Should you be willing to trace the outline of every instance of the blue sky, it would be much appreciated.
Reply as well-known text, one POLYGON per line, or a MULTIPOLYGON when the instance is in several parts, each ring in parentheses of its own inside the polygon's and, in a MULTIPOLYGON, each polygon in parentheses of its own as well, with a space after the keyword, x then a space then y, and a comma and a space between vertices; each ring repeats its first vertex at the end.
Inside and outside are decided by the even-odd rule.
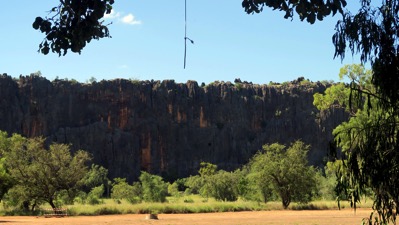
POLYGON ((173 79, 177 82, 185 82, 189 80, 208 83, 215 81, 232 81, 236 78, 261 85, 270 81, 279 82, 290 81, 302 76, 313 81, 322 80, 338 80, 339 69, 345 64, 357 63, 358 59, 348 54, 343 63, 340 59, 333 60, 334 48, 331 39, 338 16, 327 18, 322 22, 311 25, 296 18, 292 21, 283 18, 284 13, 266 8, 262 14, 247 15, 241 6, 241 0, 187 0, 188 25, 188 37, 195 41, 194 45, 188 44, 186 69, 183 69, 184 39, 184 0, 175 1, 153 0, 116 0, 113 13, 106 20, 114 23, 109 27, 112 38, 93 41, 83 50, 81 55, 70 52, 65 56, 60 57, 56 54, 44 55, 37 53, 38 46, 44 37, 40 32, 33 29, 32 24, 36 16, 46 16, 49 9, 58 4, 55 0, 15 0, 3 2, 0 12, 0 26, 2 30, 0 37, 0 47, 2 54, 0 65, 0 73, 6 73, 14 77, 40 71, 47 79, 52 80, 56 77, 74 79, 84 83, 91 78, 110 80, 120 78, 146 80, 158 80, 173 79))

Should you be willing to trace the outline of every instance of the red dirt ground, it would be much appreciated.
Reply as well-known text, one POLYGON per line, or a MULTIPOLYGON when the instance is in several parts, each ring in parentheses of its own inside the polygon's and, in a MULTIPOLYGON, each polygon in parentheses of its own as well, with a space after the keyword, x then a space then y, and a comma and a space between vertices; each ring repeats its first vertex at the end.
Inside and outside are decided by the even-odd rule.
POLYGON ((371 209, 357 209, 356 213, 351 209, 345 209, 343 210, 314 210, 292 211, 287 210, 277 211, 241 212, 186 214, 162 214, 158 215, 159 220, 145 220, 146 215, 140 214, 119 215, 97 216, 84 216, 56 218, 8 216, 6 217, 0 217, 0 224, 11 225, 25 225, 29 224, 38 225, 48 225, 52 224, 63 225, 71 224, 76 225, 123 225, 127 224, 142 225, 233 225, 279 225, 283 224, 288 225, 346 225, 361 224, 362 219, 370 216, 371 209))

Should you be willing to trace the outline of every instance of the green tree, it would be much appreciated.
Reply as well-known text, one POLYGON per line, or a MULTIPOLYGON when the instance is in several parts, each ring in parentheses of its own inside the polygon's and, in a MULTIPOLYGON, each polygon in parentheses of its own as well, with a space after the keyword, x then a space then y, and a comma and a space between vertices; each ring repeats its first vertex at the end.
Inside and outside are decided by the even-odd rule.
POLYGON ((92 205, 100 204, 101 202, 100 198, 103 196, 104 192, 104 185, 101 185, 93 188, 92 189, 87 196, 87 202, 92 205))
POLYGON ((185 186, 187 186, 186 192, 188 192, 194 194, 200 194, 200 190, 204 184, 204 180, 201 176, 197 175, 193 176, 191 176, 186 179, 185 182, 185 186))
POLYGON ((71 154, 69 145, 61 144, 53 144, 46 150, 43 138, 34 138, 28 139, 14 133, 8 140, 6 144, 2 143, 4 155, 6 159, 5 164, 18 189, 23 190, 27 200, 31 200, 35 202, 45 201, 49 203, 51 207, 56 208, 54 203, 57 193, 64 190, 71 194, 75 192, 78 187, 79 181, 84 177, 87 172, 87 168, 86 164, 90 159, 88 153, 80 150, 73 155, 71 154))
MULTIPOLYGON (((355 205, 362 193, 371 188, 375 196, 373 208, 377 211, 378 217, 371 216, 368 224, 378 223, 385 224, 391 222, 396 223, 396 216, 399 212, 399 189, 398 185, 399 169, 399 142, 398 138, 399 96, 399 47, 398 43, 399 35, 399 6, 398 1, 384 0, 379 4, 368 0, 361 0, 359 10, 355 13, 338 9, 343 18, 338 21, 332 40, 335 47, 335 56, 343 59, 348 49, 354 54, 359 54, 361 63, 370 62, 372 69, 371 79, 366 82, 351 78, 350 87, 349 106, 353 103, 359 110, 355 109, 351 113, 356 115, 349 120, 351 121, 342 124, 334 130, 335 139, 346 157, 342 177, 348 179, 340 179, 339 186, 346 186, 345 190, 351 190, 352 201, 355 205), (369 86, 365 88, 364 84, 369 86)), ((315 14, 319 17, 314 11, 326 9, 325 5, 338 3, 345 7, 346 2, 342 0, 335 1, 306 1, 264 0, 258 1, 244 0, 243 5, 249 13, 262 11, 256 8, 266 6, 285 11, 287 18, 292 18, 294 8, 302 20, 306 18, 308 22, 313 23, 315 14), (307 6, 304 13, 303 6, 307 6)))
POLYGON ((313 103, 320 111, 332 108, 341 108, 347 106, 349 110, 349 100, 350 90, 344 83, 340 83, 332 86, 326 89, 325 93, 315 93, 313 97, 314 97, 314 101, 313 103))
MULTIPOLYGON (((238 195, 242 198, 246 200, 257 201, 261 201, 266 202, 269 198, 265 199, 258 188, 259 187, 264 187, 262 186, 258 186, 257 183, 260 180, 254 177, 258 176, 255 174, 250 174, 250 169, 249 164, 245 164, 241 169, 234 171, 237 175, 237 185, 238 195)), ((268 191, 267 191, 265 196, 269 193, 273 192, 270 190, 268 191)))
POLYGON ((176 182, 173 183, 168 185, 168 194, 178 199, 178 197, 179 199, 181 195, 179 190, 178 187, 178 183, 176 182))
MULTIPOLYGON (((271 200, 274 200, 273 196, 274 194, 272 183, 271 184, 270 179, 263 179, 264 173, 264 171, 259 168, 256 168, 257 166, 253 164, 251 166, 251 171, 247 174, 246 179, 244 181, 247 186, 246 186, 244 194, 245 198, 252 200, 259 201, 261 201, 265 203, 271 200)), ((256 160, 261 161, 260 157, 256 160)))
POLYGON ((219 170, 215 174, 207 176, 205 180, 205 184, 202 189, 206 196, 212 197, 220 201, 236 201, 238 198, 238 177, 236 173, 232 172, 228 172, 223 170, 219 170))
MULTIPOLYGON (((349 199, 355 207, 362 195, 367 194, 372 191, 374 199, 374 203, 373 208, 380 214, 375 222, 385 224, 391 222, 395 222, 397 213, 399 208, 399 195, 397 182, 399 182, 399 169, 398 137, 398 131, 399 119, 396 108, 387 108, 385 103, 380 102, 388 100, 379 94, 372 82, 372 75, 370 71, 364 71, 361 67, 351 66, 345 66, 340 72, 340 74, 346 76, 351 80, 351 84, 348 88, 351 94, 357 95, 349 106, 344 108, 351 111, 352 116, 348 121, 343 123, 334 129, 333 134, 338 145, 342 151, 343 155, 342 166, 338 167, 337 174, 338 178, 337 189, 339 196, 344 196, 349 199)), ((370 225, 374 221, 370 220, 370 225)), ((350 100, 354 98, 349 97, 350 100)))
POLYGON ((36 199, 32 199, 29 195, 28 191, 25 187, 18 185, 16 185, 11 188, 8 191, 3 197, 2 202, 3 200, 3 205, 5 208, 12 207, 18 207, 26 211, 30 211, 29 210, 33 211, 36 207, 36 206, 40 205, 43 201, 36 199))
POLYGON ((90 170, 86 173, 85 177, 81 181, 83 186, 82 189, 87 192, 91 191, 94 188, 103 185, 104 188, 106 192, 107 196, 109 196, 110 183, 111 183, 109 179, 108 178, 108 170, 100 165, 92 164, 90 170))
POLYGON ((348 121, 343 123, 334 129, 333 133, 338 145, 342 150, 345 156, 345 169, 340 175, 347 179, 339 179, 340 183, 344 191, 350 190, 351 201, 355 206, 359 199, 370 187, 375 195, 373 208, 380 213, 380 220, 383 224, 396 220, 396 216, 399 205, 399 175, 399 154, 397 150, 398 143, 398 116, 392 111, 383 110, 375 105, 373 99, 370 106, 374 106, 372 110, 366 106, 364 110, 358 110, 355 116, 348 121))
POLYGON ((348 200, 347 196, 343 195, 343 192, 337 190, 337 175, 342 168, 342 160, 337 160, 333 162, 331 161, 327 162, 326 166, 324 167, 324 171, 319 170, 316 177, 317 181, 316 183, 317 185, 317 189, 316 187, 318 197, 324 200, 338 200, 338 202, 342 200, 348 200))
POLYGON ((5 193, 6 194, 9 189, 13 186, 14 182, 5 167, 5 158, 0 158, 0 201, 3 197, 5 193))
POLYGON ((10 187, 11 188, 13 184, 12 179, 9 174, 5 166, 5 160, 4 155, 6 150, 10 144, 7 132, 1 131, 0 132, 0 199, 2 199, 3 195, 7 193, 10 187))
POLYGON ((314 99, 313 103, 320 111, 324 111, 329 110, 333 108, 342 108, 346 110, 352 116, 354 116, 359 108, 359 107, 363 108, 364 99, 362 93, 369 93, 368 96, 374 95, 375 89, 371 83, 372 75, 371 70, 367 70, 363 65, 359 64, 352 64, 350 65, 346 65, 341 68, 339 74, 339 79, 343 80, 346 78, 352 81, 350 85, 342 83, 338 83, 333 85, 326 89, 325 93, 317 93, 313 95, 314 99), (358 100, 354 103, 353 100, 358 100))
POLYGON ((149 202, 165 202, 168 191, 168 185, 167 183, 163 181, 162 177, 155 175, 150 174, 146 172, 142 171, 140 176, 139 179, 141 183, 143 192, 143 197, 144 201, 149 202))
POLYGON ((201 177, 208 176, 216 174, 217 170, 217 165, 212 164, 208 162, 201 162, 200 164, 200 168, 198 172, 201 177))
POLYGON ((111 193, 111 197, 118 200, 125 199, 131 203, 134 204, 132 203, 140 202, 142 198, 142 188, 140 184, 136 182, 132 185, 130 185, 126 182, 126 178, 115 178, 112 186, 111 193))
POLYGON ((263 151, 258 153, 251 159, 250 164, 251 171, 259 182, 256 183, 261 191, 266 200, 271 194, 271 190, 277 193, 281 199, 283 207, 286 209, 292 201, 297 202, 305 203, 311 200, 313 194, 315 189, 315 171, 312 167, 307 165, 307 153, 310 147, 302 142, 300 141, 296 141, 287 148, 283 145, 277 143, 263 146, 263 151))
POLYGON ((240 172, 229 172, 222 170, 217 170, 217 165, 212 164, 208 162, 201 162, 199 172, 198 170, 199 175, 195 176, 190 176, 186 181, 185 185, 188 186, 193 193, 197 193, 206 198, 212 197, 220 201, 233 201, 237 200, 239 194, 238 183, 240 179, 240 172))
POLYGON ((213 175, 216 174, 217 170, 217 165, 207 162, 201 162, 200 165, 198 172, 199 175, 191 176, 187 178, 185 184, 193 194, 199 194, 204 197, 209 197, 210 190, 212 187, 208 185, 207 186, 207 181, 208 177, 213 175))

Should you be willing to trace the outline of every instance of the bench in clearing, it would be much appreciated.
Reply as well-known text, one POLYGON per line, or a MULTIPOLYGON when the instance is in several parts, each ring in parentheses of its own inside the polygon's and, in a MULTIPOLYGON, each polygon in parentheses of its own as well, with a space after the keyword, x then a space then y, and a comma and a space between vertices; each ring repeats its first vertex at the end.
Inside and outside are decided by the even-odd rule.
POLYGON ((63 217, 68 216, 67 209, 65 208, 58 208, 52 209, 52 208, 50 209, 44 209, 44 217, 63 217))

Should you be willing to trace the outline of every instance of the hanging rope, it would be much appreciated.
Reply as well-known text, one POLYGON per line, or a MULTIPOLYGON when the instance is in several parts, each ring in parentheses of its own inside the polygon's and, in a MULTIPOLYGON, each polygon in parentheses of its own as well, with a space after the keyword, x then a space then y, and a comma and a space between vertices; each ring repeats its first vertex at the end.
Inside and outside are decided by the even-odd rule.
POLYGON ((184 70, 186 66, 187 47, 187 40, 188 40, 192 43, 190 44, 194 44, 194 41, 187 37, 187 0, 185 0, 185 28, 184 45, 185 45, 184 48, 184 70))

